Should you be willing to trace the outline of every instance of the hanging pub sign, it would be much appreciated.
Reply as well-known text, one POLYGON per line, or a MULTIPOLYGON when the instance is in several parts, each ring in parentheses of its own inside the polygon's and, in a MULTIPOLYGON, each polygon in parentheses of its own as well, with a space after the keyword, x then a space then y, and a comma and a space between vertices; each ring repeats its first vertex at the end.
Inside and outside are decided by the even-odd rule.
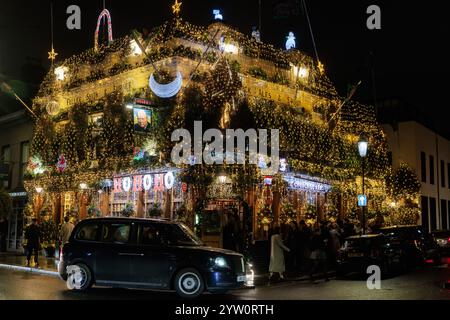
POLYGON ((62 173, 63 172, 67 169, 67 162, 64 155, 60 155, 58 161, 56 165, 57 169, 62 173))
POLYGON ((148 191, 152 190, 156 192, 170 190, 174 187, 175 183, 175 177, 173 172, 171 171, 166 173, 146 174, 141 174, 123 177, 115 177, 113 183, 114 190, 113 188, 114 193, 130 192, 131 191, 135 192, 148 191))

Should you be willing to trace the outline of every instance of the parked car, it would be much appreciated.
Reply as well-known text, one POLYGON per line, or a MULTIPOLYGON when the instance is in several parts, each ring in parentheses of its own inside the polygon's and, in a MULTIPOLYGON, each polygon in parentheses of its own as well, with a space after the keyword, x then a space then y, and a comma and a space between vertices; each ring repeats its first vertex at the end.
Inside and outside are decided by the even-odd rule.
POLYGON ((338 273, 344 275, 353 272, 365 274, 369 266, 374 265, 380 267, 382 276, 390 275, 395 271, 403 272, 407 270, 406 257, 404 252, 401 247, 400 241, 393 238, 388 238, 380 234, 374 234, 370 235, 356 236, 349 237, 345 240, 344 244, 340 251, 338 261, 338 273))
POLYGON ((434 240, 432 235, 421 226, 393 226, 391 227, 385 227, 380 229, 380 233, 389 238, 393 238, 400 239, 402 247, 406 254, 408 259, 408 265, 412 266, 418 264, 429 263, 440 264, 441 260, 441 256, 439 251, 439 247, 436 241, 434 240))
POLYGON ((450 253, 450 231, 446 230, 445 231, 441 230, 442 231, 434 231, 432 234, 438 245, 440 250, 441 254, 449 255, 450 253))
POLYGON ((119 218, 100 218, 82 221, 75 228, 68 243, 64 246, 58 268, 62 279, 68 282, 69 289, 81 291, 85 291, 93 285, 112 287, 153 289, 162 290, 175 290, 180 297, 187 298, 196 298, 206 290, 212 293, 224 293, 229 290, 243 287, 247 281, 246 267, 244 258, 241 254, 231 251, 206 247, 189 228, 180 223, 158 220, 119 218))

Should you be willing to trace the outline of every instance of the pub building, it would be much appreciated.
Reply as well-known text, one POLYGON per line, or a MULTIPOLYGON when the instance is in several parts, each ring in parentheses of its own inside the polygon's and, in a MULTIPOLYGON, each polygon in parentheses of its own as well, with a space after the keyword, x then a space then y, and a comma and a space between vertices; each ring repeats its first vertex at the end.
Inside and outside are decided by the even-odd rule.
MULTIPOLYGON (((311 223, 324 219, 347 216, 357 208, 356 196, 361 193, 360 160, 357 156, 357 142, 362 132, 370 138, 372 152, 370 161, 379 162, 384 156, 384 138, 376 122, 373 108, 350 102, 339 111, 338 107, 342 101, 327 76, 322 64, 296 48, 285 51, 257 41, 220 22, 205 28, 174 19, 151 32, 152 42, 148 47, 141 47, 145 40, 141 34, 115 39, 59 63, 49 72, 33 104, 33 109, 39 116, 33 140, 28 176, 25 183, 34 215, 42 219, 44 211, 58 224, 68 212, 77 220, 98 216, 156 217, 183 221, 197 230, 207 244, 218 247, 224 247, 224 229, 233 218, 243 236, 251 235, 252 241, 266 240, 270 226, 304 219, 311 223), (170 151, 174 144, 166 144, 173 130, 194 124, 187 123, 188 113, 195 107, 189 100, 191 88, 201 91, 204 115, 208 110, 220 106, 220 117, 216 124, 223 130, 232 126, 241 105, 247 104, 256 127, 281 130, 281 152, 287 155, 281 159, 279 173, 275 176, 263 176, 259 167, 253 177, 256 181, 244 190, 235 187, 238 168, 215 170, 208 182, 190 182, 185 173, 199 164, 178 167, 170 162, 170 151), (213 46, 204 38, 207 33, 215 40, 213 46), (196 192, 202 187, 206 187, 206 195, 196 192), (155 76, 163 69, 167 74, 155 76), (184 114, 186 121, 177 121, 184 114), (197 206, 201 200, 205 200, 203 206, 197 206)), ((381 209, 385 201, 383 181, 374 172, 366 177, 370 210, 381 209)))

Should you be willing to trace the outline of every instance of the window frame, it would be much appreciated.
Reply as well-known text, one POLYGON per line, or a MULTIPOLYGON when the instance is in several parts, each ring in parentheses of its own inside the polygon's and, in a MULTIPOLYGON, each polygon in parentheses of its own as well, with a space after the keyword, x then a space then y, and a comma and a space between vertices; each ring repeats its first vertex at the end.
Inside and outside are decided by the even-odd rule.
POLYGON ((421 167, 421 180, 423 183, 427 183, 427 168, 426 161, 427 161, 426 157, 426 153, 422 151, 421 151, 420 155, 421 167))
POLYGON ((103 231, 103 223, 99 222, 89 221, 91 222, 85 223, 78 228, 75 233, 73 237, 74 240, 78 242, 87 243, 101 243, 100 239, 101 239, 103 231), (91 226, 92 225, 96 225, 99 227, 100 231, 100 235, 97 240, 91 240, 79 239, 79 234, 84 227, 91 226))
POLYGON ((433 185, 435 184, 435 170, 434 161, 434 157, 433 155, 429 155, 429 166, 430 180, 430 184, 433 185))

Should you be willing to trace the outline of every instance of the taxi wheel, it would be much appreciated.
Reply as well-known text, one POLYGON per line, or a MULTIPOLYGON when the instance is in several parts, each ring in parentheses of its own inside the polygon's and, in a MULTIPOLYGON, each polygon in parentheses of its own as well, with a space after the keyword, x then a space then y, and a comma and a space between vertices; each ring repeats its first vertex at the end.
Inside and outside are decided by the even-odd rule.
POLYGON ((85 291, 91 288, 93 284, 93 279, 92 274, 88 266, 84 264, 79 263, 72 267, 74 270, 72 274, 67 277, 66 283, 69 290, 74 291, 85 291))
POLYGON ((203 292, 205 287, 203 278, 198 271, 192 268, 187 268, 180 271, 175 277, 174 286, 177 293, 181 298, 189 299, 193 299, 199 297, 203 292))

